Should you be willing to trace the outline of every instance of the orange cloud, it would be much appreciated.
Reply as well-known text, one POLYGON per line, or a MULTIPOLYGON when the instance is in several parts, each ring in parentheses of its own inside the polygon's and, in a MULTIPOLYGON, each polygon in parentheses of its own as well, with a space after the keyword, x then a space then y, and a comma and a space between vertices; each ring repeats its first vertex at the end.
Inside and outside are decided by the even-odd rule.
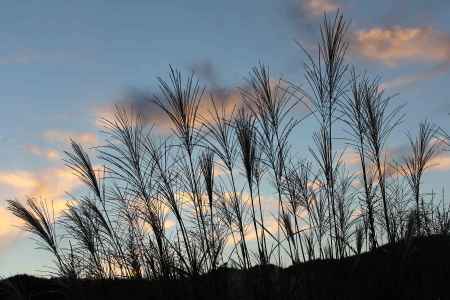
POLYGON ((2 184, 13 188, 16 190, 31 190, 37 187, 39 183, 38 182, 33 174, 30 173, 25 171, 18 171, 14 172, 4 172, 0 173, 0 184, 2 184))
POLYGON ((45 139, 52 142, 63 143, 69 143, 71 138, 72 139, 84 145, 93 146, 97 145, 97 139, 96 134, 88 132, 76 132, 54 129, 45 132, 43 135, 45 139))
POLYGON ((362 30, 355 33, 355 51, 362 56, 375 61, 380 61, 391 67, 401 62, 408 61, 441 62, 450 60, 450 38, 447 34, 435 31, 430 27, 404 27, 397 26, 383 28, 377 27, 367 30, 362 30))
MULTIPOLYGON (((6 199, 23 198, 28 196, 40 198, 49 202, 49 206, 53 209, 55 216, 59 216, 66 206, 66 193, 74 190, 81 182, 72 174, 71 169, 65 168, 55 168, 36 172, 24 171, 0 171, 0 189, 6 199)), ((20 232, 19 227, 22 223, 15 217, 3 206, 4 202, 0 200, 0 251, 11 244, 19 236, 20 232)))
POLYGON ((20 198, 28 196, 37 197, 54 201, 54 206, 55 212, 59 212, 65 205, 66 193, 72 191, 80 185, 80 181, 72 172, 69 168, 65 167, 56 168, 38 171, 34 173, 29 171, 0 171, 0 187, 9 198, 20 198))
POLYGON ((18 227, 20 224, 17 218, 12 215, 6 208, 0 206, 0 252, 5 249, 13 243, 20 233, 20 231, 18 227))
POLYGON ((450 169, 450 154, 446 153, 442 154, 437 156, 431 161, 429 170, 434 171, 449 171, 450 169))

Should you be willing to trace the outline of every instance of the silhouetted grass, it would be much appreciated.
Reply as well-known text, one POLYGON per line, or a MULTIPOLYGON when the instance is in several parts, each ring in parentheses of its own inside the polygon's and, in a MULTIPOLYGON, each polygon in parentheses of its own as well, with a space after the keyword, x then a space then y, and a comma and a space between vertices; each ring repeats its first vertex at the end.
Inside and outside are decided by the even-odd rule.
MULTIPOLYGON (((56 219, 45 205, 29 198, 25 204, 17 200, 8 200, 8 208, 56 259, 56 271, 67 299, 83 297, 82 288, 92 298, 102 292, 104 298, 114 299, 125 292, 112 285, 135 288, 158 299, 201 298, 303 298, 307 299, 384 297, 390 295, 410 297, 407 284, 421 284, 413 291, 431 291, 432 282, 419 274, 439 265, 434 258, 423 256, 439 245, 447 249, 450 226, 450 208, 443 197, 439 204, 423 192, 422 179, 434 158, 449 146, 449 135, 429 121, 420 122, 418 138, 409 134, 410 150, 399 163, 387 157, 388 139, 403 119, 400 106, 392 106, 392 97, 386 97, 378 79, 359 73, 346 62, 348 24, 339 12, 334 19, 324 18, 317 53, 306 53, 305 74, 308 89, 280 80, 272 80, 268 67, 261 64, 250 71, 247 88, 241 90, 242 103, 228 112, 210 97, 210 114, 200 115, 200 106, 206 93, 192 74, 186 77, 171 66, 168 80, 159 77, 160 93, 152 99, 172 123, 172 135, 157 136, 139 113, 116 107, 114 117, 104 121, 105 144, 88 152, 74 140, 64 160, 86 187, 83 194, 74 196, 61 217, 56 219), (313 134, 314 147, 309 147, 313 160, 309 161, 293 151, 292 136, 303 120, 296 108, 303 102, 320 127, 313 134), (347 171, 335 132, 338 125, 345 126, 345 142, 356 154, 361 172, 352 174, 347 171), (267 194, 275 194, 276 213, 270 218, 264 199, 267 194)), ((449 271, 446 256, 439 251, 442 266, 432 277, 441 284, 449 271)), ((440 285, 435 295, 442 295, 440 285)))

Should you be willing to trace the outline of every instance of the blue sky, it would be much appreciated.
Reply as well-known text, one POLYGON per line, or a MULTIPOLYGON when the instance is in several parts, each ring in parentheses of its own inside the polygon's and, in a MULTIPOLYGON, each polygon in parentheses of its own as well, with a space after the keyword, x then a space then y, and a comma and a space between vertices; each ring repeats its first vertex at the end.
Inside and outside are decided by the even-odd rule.
MULTIPOLYGON (((443 128, 450 129, 450 97, 448 93, 450 82, 450 2, 444 0, 354 1, 327 0, 245 1, 115 1, 2 1, 0 34, 0 104, 0 230, 0 275, 45 270, 49 257, 35 249, 34 243, 14 227, 16 221, 3 210, 4 199, 21 198, 27 195, 39 196, 62 202, 66 192, 75 191, 79 184, 63 166, 61 151, 67 148, 68 138, 72 137, 92 146, 99 143, 97 119, 105 114, 114 103, 123 103, 129 89, 154 91, 157 76, 166 77, 170 64, 186 72, 194 70, 204 84, 212 88, 231 89, 242 84, 250 68, 261 61, 270 66, 272 74, 304 84, 302 62, 304 57, 294 41, 299 41, 309 49, 318 39, 318 27, 323 12, 332 13, 339 8, 351 22, 349 33, 351 44, 349 60, 374 75, 381 75, 387 94, 399 93, 396 101, 407 104, 405 121, 392 138, 394 145, 403 145, 405 130, 416 128, 419 120, 430 118, 443 128)), ((428 187, 438 189, 449 182, 450 158, 443 156, 440 164, 426 178, 433 183, 428 187)), ((298 148, 304 150, 310 139, 312 125, 307 125, 296 133, 304 136, 298 148)))

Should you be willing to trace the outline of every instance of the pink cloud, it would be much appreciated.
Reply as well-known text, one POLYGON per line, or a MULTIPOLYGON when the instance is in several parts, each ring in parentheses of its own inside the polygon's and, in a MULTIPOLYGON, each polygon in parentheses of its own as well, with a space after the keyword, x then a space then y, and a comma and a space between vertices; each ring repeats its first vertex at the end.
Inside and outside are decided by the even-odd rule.
POLYGON ((355 46, 354 50, 360 55, 370 60, 380 61, 389 66, 394 66, 400 63, 410 61, 435 62, 450 61, 450 38, 448 34, 436 31, 429 27, 405 27, 395 26, 393 27, 376 27, 366 30, 362 30, 355 33, 355 46))

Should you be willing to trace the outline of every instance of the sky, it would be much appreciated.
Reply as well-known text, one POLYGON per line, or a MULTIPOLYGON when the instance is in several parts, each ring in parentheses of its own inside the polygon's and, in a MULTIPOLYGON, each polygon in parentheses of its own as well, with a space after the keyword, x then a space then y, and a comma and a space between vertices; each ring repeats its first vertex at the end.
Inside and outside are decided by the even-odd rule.
MULTIPOLYGON (((119 0, 101 1, 4 1, 0 16, 0 100, 0 277, 20 273, 41 273, 52 261, 43 251, 37 250, 33 240, 17 228, 18 223, 4 208, 6 199, 23 199, 29 195, 54 201, 61 209, 68 194, 80 188, 80 183, 63 164, 63 151, 69 148, 68 142, 71 137, 89 147, 101 144, 99 118, 110 116, 113 105, 137 101, 150 121, 159 121, 160 112, 142 102, 140 95, 152 94, 157 88, 157 77, 168 78, 169 64, 188 74, 193 71, 202 84, 212 91, 221 91, 225 101, 237 101, 237 87, 244 85, 250 68, 261 62, 268 65, 273 76, 304 84, 303 54, 297 43, 312 51, 319 37, 318 29, 324 13, 332 15, 339 9, 350 23, 348 35, 350 42, 348 61, 369 74, 380 77, 387 95, 397 94, 395 103, 404 104, 405 120, 391 138, 394 148, 405 144, 405 132, 413 132, 421 120, 428 119, 450 131, 450 2, 446 0, 378 0, 329 0, 167 1, 119 0)), ((426 177, 429 189, 439 189, 450 182, 450 156, 442 153, 426 177)), ((311 140, 312 130, 306 125, 296 132, 300 157, 311 140)))

